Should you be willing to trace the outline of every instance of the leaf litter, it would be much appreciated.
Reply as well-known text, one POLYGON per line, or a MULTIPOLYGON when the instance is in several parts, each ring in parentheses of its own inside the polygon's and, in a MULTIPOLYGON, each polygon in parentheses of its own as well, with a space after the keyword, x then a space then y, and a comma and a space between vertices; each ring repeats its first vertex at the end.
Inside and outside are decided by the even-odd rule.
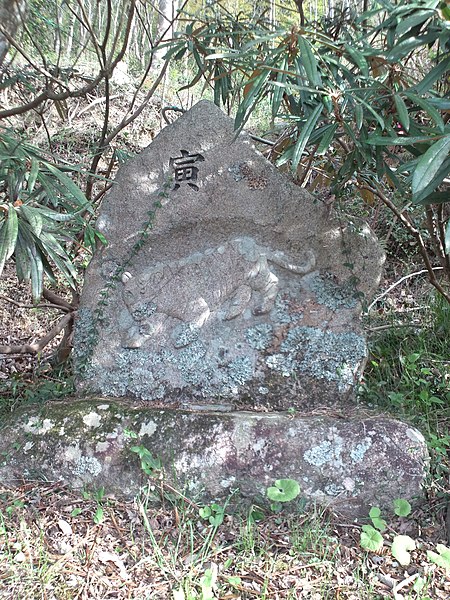
MULTIPOLYGON (((420 598, 417 582, 425 582, 425 598, 446 599, 450 596, 450 580, 444 569, 428 561, 427 552, 436 550, 436 545, 448 543, 442 537, 442 523, 436 515, 428 514, 429 527, 421 531, 424 515, 419 512, 409 519, 416 529, 411 532, 417 544, 410 554, 410 564, 406 567, 399 564, 390 554, 390 533, 385 534, 386 542, 378 553, 365 552, 359 547, 360 525, 342 523, 338 516, 326 511, 294 514, 266 514, 262 521, 254 522, 247 515, 227 514, 221 526, 215 527, 200 517, 194 506, 174 504, 167 500, 158 506, 150 502, 148 494, 130 501, 102 497, 103 519, 98 525, 93 520, 99 505, 94 494, 75 492, 59 483, 33 481, 14 488, 0 487, 0 600, 23 598, 53 600, 104 599, 108 598, 141 600, 198 599, 245 599, 264 598, 274 600, 335 598, 341 600, 392 598, 420 598)), ((392 521, 388 531, 396 531, 400 521, 392 521)))

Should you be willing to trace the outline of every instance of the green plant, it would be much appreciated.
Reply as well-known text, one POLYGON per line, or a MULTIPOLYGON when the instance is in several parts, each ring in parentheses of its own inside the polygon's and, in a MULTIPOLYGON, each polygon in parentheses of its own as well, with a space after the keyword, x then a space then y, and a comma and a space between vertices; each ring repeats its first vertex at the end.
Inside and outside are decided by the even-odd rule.
POLYGON ((438 10, 441 0, 425 0, 396 4, 386 0, 367 12, 347 18, 338 12, 335 19, 309 25, 302 19, 301 26, 289 29, 272 29, 263 22, 246 22, 242 18, 222 15, 205 20, 194 32, 190 23, 171 51, 177 60, 187 53, 194 57, 198 70, 191 86, 203 77, 213 86, 216 105, 237 103, 235 126, 240 130, 261 102, 269 101, 273 121, 286 122, 286 128, 271 147, 270 156, 281 167, 289 164, 300 185, 328 186, 336 196, 344 195, 351 189, 359 193, 363 202, 381 201, 395 215, 420 253, 431 282, 450 303, 450 293, 446 287, 450 279, 450 227, 444 205, 448 198, 444 181, 450 171, 450 127, 443 117, 450 106, 447 84, 442 79, 450 64, 450 24, 447 11, 438 10), (408 200, 423 207, 422 216, 434 249, 430 252, 419 225, 410 214, 408 200), (441 281, 433 269, 434 259, 439 260, 444 277, 441 281))
POLYGON ((359 391, 360 399, 390 412, 396 416, 405 419, 419 428, 426 438, 431 458, 430 467, 434 486, 442 484, 445 491, 450 466, 449 461, 450 436, 448 432, 448 425, 450 401, 450 365, 448 354, 449 325, 447 303, 437 295, 424 301, 431 306, 422 312, 414 311, 414 317, 399 313, 387 315, 379 332, 371 335, 370 346, 371 359, 364 373, 364 382, 359 391))
MULTIPOLYGON (((85 500, 94 500, 96 503, 96 509, 93 516, 93 520, 96 525, 101 524, 104 520, 104 510, 105 490, 104 486, 97 489, 98 490, 88 491, 86 490, 82 492, 82 495, 85 500)), ((76 508, 72 511, 71 516, 76 516, 81 513, 81 509, 76 508)))
POLYGON ((32 378, 25 374, 15 374, 6 380, 0 380, 0 417, 23 404, 30 403, 41 403, 46 401, 50 398, 57 399, 61 399, 73 393, 74 389, 73 377, 67 366, 59 367, 49 370, 48 365, 37 368, 32 378))
POLYGON ((267 497, 272 501, 271 507, 274 512, 279 512, 282 507, 282 503, 290 502, 298 496, 300 492, 300 487, 297 481, 290 479, 283 479, 279 480, 276 480, 273 486, 267 488, 266 493, 267 497))
POLYGON ((223 522, 225 514, 225 508, 217 503, 213 503, 210 505, 199 508, 199 514, 201 518, 207 520, 212 526, 216 527, 220 526, 223 522))
POLYGON ((77 237, 80 232, 84 232, 86 246, 93 248, 98 240, 105 242, 103 236, 84 221, 83 216, 86 212, 93 212, 89 203, 81 190, 68 175, 80 172, 76 167, 70 167, 61 163, 56 164, 41 150, 18 138, 8 131, 0 130, 0 275, 6 261, 14 256, 18 281, 31 280, 33 299, 37 301, 42 295, 44 274, 54 283, 56 275, 55 270, 61 274, 70 287, 76 290, 77 278, 77 271, 73 261, 74 256, 69 249, 69 243, 78 247, 77 237))
POLYGON ((431 551, 427 551, 427 556, 430 561, 443 568, 448 573, 450 573, 450 548, 449 548, 442 544, 437 544, 436 548, 438 553, 433 552, 431 551))
POLYGON ((146 448, 142 445, 131 446, 130 451, 137 454, 141 461, 141 468, 144 473, 152 478, 156 477, 160 474, 162 467, 162 463, 160 457, 154 457, 152 453, 146 448))
MULTIPOLYGON (((381 518, 381 510, 377 507, 372 507, 369 513, 369 516, 373 525, 363 525, 360 537, 360 545, 365 551, 379 552, 383 546, 384 540, 382 533, 387 527, 385 520, 381 518)), ((416 543, 410 536, 404 535, 394 535, 390 550, 394 558, 403 566, 409 565, 411 559, 410 552, 416 549, 416 543)), ((395 499, 393 505, 395 514, 400 517, 407 517, 411 511, 411 505, 406 499, 395 499)))
MULTIPOLYGON (((368 551, 376 552, 380 551, 383 546, 384 540, 382 533, 386 528, 386 521, 380 517, 382 511, 377 507, 372 507, 369 513, 373 526, 369 525, 363 525, 360 537, 360 544, 362 548, 368 551)), ((409 565, 410 561, 410 551, 416 548, 415 541, 410 537, 406 535, 395 535, 391 547, 391 552, 394 558, 403 566, 409 565)), ((394 510, 396 515, 405 517, 410 514, 411 508, 409 502, 403 499, 398 499, 394 501, 394 510)))

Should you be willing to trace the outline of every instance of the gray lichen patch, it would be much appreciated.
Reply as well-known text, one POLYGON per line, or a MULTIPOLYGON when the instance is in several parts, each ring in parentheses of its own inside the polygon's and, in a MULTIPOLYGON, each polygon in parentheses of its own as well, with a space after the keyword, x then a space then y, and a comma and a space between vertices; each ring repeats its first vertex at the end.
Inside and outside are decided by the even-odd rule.
POLYGON ((101 426, 101 415, 100 415, 96 412, 93 411, 83 416, 83 422, 89 427, 91 427, 96 428, 101 426))
POLYGON ((350 280, 343 284, 337 284, 333 279, 332 274, 326 274, 314 273, 309 279, 310 288, 315 292, 318 302, 326 306, 331 309, 336 310, 343 308, 355 308, 357 304, 356 298, 357 290, 353 282, 350 280))
POLYGON ((355 462, 360 462, 363 460, 366 453, 371 447, 373 443, 371 437, 367 437, 358 443, 356 443, 350 453, 351 459, 355 462))
POLYGON ((273 326, 268 323, 262 323, 249 328, 246 331, 246 338, 248 342, 251 347, 257 350, 265 350, 271 345, 273 338, 273 326))
POLYGON ((325 465, 328 465, 334 468, 342 467, 343 463, 343 459, 342 455, 343 449, 343 442, 342 438, 338 436, 334 436, 334 439, 330 440, 325 440, 319 444, 313 446, 306 451, 303 456, 305 461, 316 467, 321 467, 325 465))
POLYGON ((42 420, 37 417, 32 417, 29 421, 22 426, 23 430, 27 433, 38 435, 46 434, 55 428, 55 422, 51 420, 46 418, 42 420))
POLYGON ((73 474, 85 477, 87 475, 93 478, 99 475, 102 471, 102 466, 98 459, 94 457, 88 456, 81 456, 75 463, 73 470, 73 474))
POLYGON ((339 390, 343 391, 354 384, 358 368, 367 355, 366 343, 363 337, 353 332, 335 333, 311 327, 294 327, 287 335, 280 348, 281 352, 265 359, 269 368, 279 370, 286 377, 292 375, 296 371, 302 372, 318 379, 325 379, 336 382, 339 390))

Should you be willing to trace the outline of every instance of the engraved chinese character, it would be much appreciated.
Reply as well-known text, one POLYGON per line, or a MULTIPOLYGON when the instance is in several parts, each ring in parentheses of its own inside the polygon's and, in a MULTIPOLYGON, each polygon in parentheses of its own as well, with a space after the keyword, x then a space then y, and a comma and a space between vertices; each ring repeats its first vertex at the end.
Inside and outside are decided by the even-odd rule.
POLYGON ((185 181, 189 186, 198 191, 198 186, 193 182, 197 180, 198 170, 194 163, 205 160, 201 154, 189 154, 189 152, 185 150, 181 150, 181 154, 182 156, 174 158, 170 158, 170 166, 173 167, 175 180, 173 191, 179 188, 181 182, 185 181))

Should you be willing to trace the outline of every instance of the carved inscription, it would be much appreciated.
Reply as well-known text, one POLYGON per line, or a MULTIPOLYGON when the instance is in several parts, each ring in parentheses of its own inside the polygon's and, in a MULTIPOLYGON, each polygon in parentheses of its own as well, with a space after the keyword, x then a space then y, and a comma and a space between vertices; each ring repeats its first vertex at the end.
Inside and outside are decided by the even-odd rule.
POLYGON ((200 154, 191 154, 185 150, 181 150, 181 157, 170 158, 169 163, 173 170, 174 174, 174 184, 173 191, 179 188, 181 183, 185 182, 192 188, 198 191, 198 186, 193 182, 197 180, 198 172, 198 167, 195 166, 195 162, 204 161, 204 157, 200 154))
POLYGON ((225 322, 239 317, 248 307, 255 316, 266 314, 272 310, 279 288, 279 279, 270 268, 270 262, 295 274, 306 274, 315 268, 315 257, 312 251, 305 251, 305 261, 298 265, 284 253, 259 246, 252 238, 242 237, 230 240, 221 246, 187 256, 179 260, 156 264, 137 277, 125 272, 123 279, 123 300, 135 324, 131 331, 127 331, 122 338, 122 347, 138 348, 149 338, 157 334, 169 318, 175 320, 172 325, 183 323, 200 329, 213 314, 225 322))

